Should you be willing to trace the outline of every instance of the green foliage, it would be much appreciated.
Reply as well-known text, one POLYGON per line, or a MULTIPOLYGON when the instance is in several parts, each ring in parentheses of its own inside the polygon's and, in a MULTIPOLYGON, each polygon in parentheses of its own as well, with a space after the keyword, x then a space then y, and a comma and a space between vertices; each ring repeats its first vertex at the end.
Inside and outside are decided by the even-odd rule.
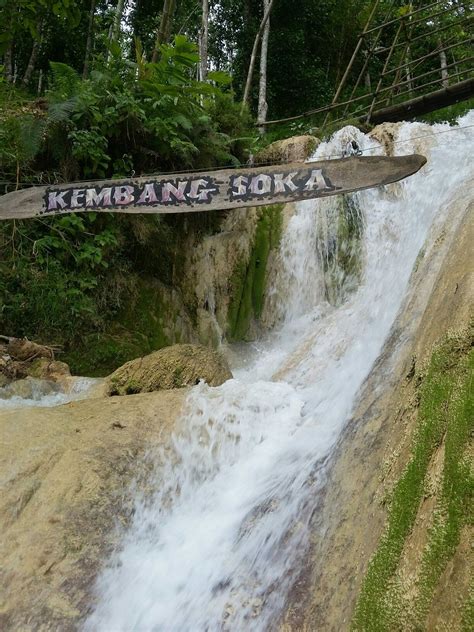
POLYGON ((356 608, 352 629, 367 632, 375 632, 405 628, 403 607, 395 597, 389 598, 392 583, 403 548, 413 526, 423 494, 425 478, 431 458, 444 439, 445 448, 442 485, 434 524, 430 531, 417 584, 417 596, 415 612, 410 614, 415 620, 414 629, 424 629, 424 623, 439 577, 456 550, 462 526, 473 521, 472 502, 474 479, 464 455, 473 428, 474 406, 472 379, 474 368, 473 336, 472 329, 448 335, 434 351, 426 373, 419 374, 419 402, 418 425, 414 438, 411 458, 392 494, 387 527, 369 567, 356 608))
MULTIPOLYGON (((231 93, 223 94, 217 86, 195 80, 193 76, 198 59, 195 46, 183 36, 176 36, 173 45, 162 45, 157 63, 148 63, 143 60, 138 46, 136 63, 123 59, 120 50, 115 51, 110 64, 92 72, 90 79, 83 81, 73 69, 64 64, 51 64, 52 73, 48 99, 51 125, 63 128, 64 150, 76 164, 79 177, 101 177, 162 169, 189 168, 237 162, 245 156, 244 130, 247 123, 242 117, 228 116, 225 128, 220 126, 220 121, 212 116, 224 101, 228 110, 236 112, 231 93), (130 171, 117 174, 117 164, 130 171), (239 143, 233 142, 233 136, 239 137, 239 143)), ((221 72, 214 74, 213 81, 225 84, 229 76, 221 72)))
MULTIPOLYGON (((111 51, 111 61, 97 64, 86 81, 66 63, 51 62, 46 103, 37 104, 9 87, 0 88, 0 98, 6 105, 0 117, 0 177, 10 189, 28 182, 45 183, 84 178, 119 177, 165 170, 235 164, 246 158, 249 121, 240 115, 231 91, 223 92, 218 85, 228 85, 229 77, 221 71, 212 75, 212 85, 195 80, 198 58, 195 45, 178 35, 172 45, 162 45, 157 63, 145 62, 137 45, 137 62, 126 60, 118 45, 111 51)), ((123 346, 123 354, 106 334, 114 318, 123 318, 122 307, 129 288, 117 278, 135 272, 155 275, 165 283, 171 283, 181 264, 177 244, 185 232, 183 218, 134 217, 90 213, 0 224, 0 329, 3 333, 65 344, 67 354, 82 339, 99 335, 103 344, 99 357, 91 359, 97 370, 105 370, 114 353, 122 358, 132 351, 145 350, 136 341, 123 346)), ((188 216, 186 224, 199 232, 214 231, 217 214, 209 214, 205 218, 188 216)), ((162 332, 156 336, 148 336, 150 352, 155 345, 162 346, 167 339, 162 332)), ((135 326, 145 327, 134 315, 135 326)))
MULTIPOLYGON (((84 328, 99 327, 103 321, 102 306, 98 297, 104 295, 105 271, 113 258, 113 253, 118 251, 119 239, 116 226, 108 225, 107 219, 93 214, 74 215, 35 221, 13 222, 2 222, 0 236, 3 242, 2 255, 0 262, 0 314, 1 330, 14 334, 61 342, 69 340, 84 328)), ((113 302, 107 306, 110 313, 117 306, 113 302)))

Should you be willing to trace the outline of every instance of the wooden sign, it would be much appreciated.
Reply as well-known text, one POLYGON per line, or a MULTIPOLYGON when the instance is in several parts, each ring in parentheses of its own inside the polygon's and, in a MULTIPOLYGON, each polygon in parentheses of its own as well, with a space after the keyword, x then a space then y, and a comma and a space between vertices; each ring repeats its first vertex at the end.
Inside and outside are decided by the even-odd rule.
POLYGON ((45 187, 35 187, 8 193, 0 197, 0 219, 17 219, 89 211, 107 211, 129 213, 172 213, 229 209, 295 201, 347 193, 398 181, 417 172, 427 162, 424 156, 414 154, 400 157, 352 157, 308 163, 299 163, 217 171, 205 173, 192 173, 92 182, 84 182, 45 187))

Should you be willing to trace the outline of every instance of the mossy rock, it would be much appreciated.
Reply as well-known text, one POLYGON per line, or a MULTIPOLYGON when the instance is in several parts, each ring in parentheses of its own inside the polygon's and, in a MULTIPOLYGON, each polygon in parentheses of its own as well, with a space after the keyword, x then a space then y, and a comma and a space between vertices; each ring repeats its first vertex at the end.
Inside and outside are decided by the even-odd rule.
POLYGON ((321 141, 317 137, 310 135, 302 135, 276 141, 264 148, 256 155, 255 160, 256 164, 271 164, 280 163, 303 162, 312 155, 321 141))
POLYGON ((230 299, 228 316, 229 328, 228 336, 230 340, 242 340, 246 339, 252 323, 260 318, 264 304, 267 276, 267 266, 270 252, 279 247, 282 229, 282 215, 284 204, 260 207, 253 246, 248 262, 243 261, 238 263, 231 278, 230 299))
POLYGON ((114 372, 107 380, 107 390, 109 395, 123 395, 172 389, 195 385, 201 380, 212 386, 217 386, 232 378, 232 374, 224 358, 216 351, 200 345, 184 344, 177 344, 160 350, 141 358, 128 362, 114 372))

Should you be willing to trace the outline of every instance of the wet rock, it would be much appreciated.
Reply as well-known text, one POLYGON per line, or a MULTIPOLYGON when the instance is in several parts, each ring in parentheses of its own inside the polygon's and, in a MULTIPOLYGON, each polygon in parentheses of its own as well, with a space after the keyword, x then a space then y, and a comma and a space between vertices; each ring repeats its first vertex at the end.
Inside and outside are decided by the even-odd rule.
POLYGON ((32 377, 53 381, 61 381, 64 377, 68 377, 71 375, 69 367, 66 363, 60 361, 52 360, 45 358, 40 358, 31 363, 27 370, 27 374, 32 377))
POLYGON ((196 384, 202 380, 211 386, 217 386, 232 378, 232 374, 224 358, 216 351, 200 345, 180 344, 167 347, 141 358, 130 361, 115 371, 108 379, 108 394, 113 395, 122 395, 180 388, 196 384))
POLYGON ((20 379, 7 384, 2 390, 0 394, 0 399, 5 399, 18 398, 32 400, 38 399, 41 397, 59 392, 60 388, 59 385, 51 381, 50 381, 28 377, 25 379, 20 379))
POLYGON ((79 630, 92 605, 95 576, 117 542, 117 525, 128 525, 133 507, 133 488, 129 484, 137 477, 147 487, 147 462, 142 459, 150 445, 168 445, 170 433, 179 429, 178 421, 186 390, 144 394, 132 397, 83 400, 51 408, 20 408, 13 410, 0 410, 0 512, 2 587, 0 630, 51 632, 79 630))
POLYGON ((263 149, 256 155, 255 160, 256 164, 299 162, 303 162, 312 155, 316 148, 321 142, 317 137, 310 135, 304 135, 300 136, 295 136, 287 139, 276 141, 272 143, 263 149))

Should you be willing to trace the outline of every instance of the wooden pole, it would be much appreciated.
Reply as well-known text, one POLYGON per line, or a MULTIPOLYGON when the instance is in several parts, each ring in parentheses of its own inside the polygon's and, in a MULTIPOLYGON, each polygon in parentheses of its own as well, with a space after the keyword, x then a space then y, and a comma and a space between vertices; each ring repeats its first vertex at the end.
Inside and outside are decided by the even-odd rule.
MULTIPOLYGON (((399 21, 404 18, 410 17, 422 11, 425 11, 437 6, 439 6, 439 0, 438 1, 426 6, 421 7, 402 16, 393 19, 378 26, 374 27, 366 32, 367 34, 384 28, 389 25, 395 24, 399 21)), ((413 22, 413 24, 419 23, 419 22, 431 19, 439 15, 444 15, 448 12, 459 7, 455 5, 451 5, 453 6, 445 8, 437 13, 421 18, 413 22)))
MULTIPOLYGON (((450 86, 425 95, 422 95, 405 102, 374 111, 371 116, 370 123, 377 124, 384 122, 394 122, 426 114, 434 110, 449 106, 468 99, 474 96, 474 77, 450 86)), ((438 79, 432 83, 439 83, 438 79)))

